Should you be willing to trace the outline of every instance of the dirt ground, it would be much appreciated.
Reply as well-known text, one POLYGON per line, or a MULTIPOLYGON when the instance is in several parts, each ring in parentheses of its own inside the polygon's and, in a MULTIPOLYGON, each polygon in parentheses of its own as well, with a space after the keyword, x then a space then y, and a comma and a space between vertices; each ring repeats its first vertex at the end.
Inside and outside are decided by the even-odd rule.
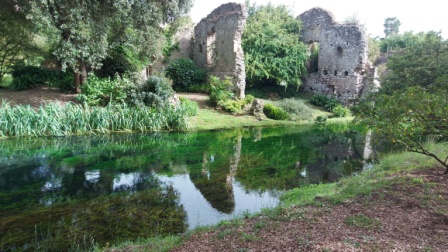
POLYGON ((51 102, 58 102, 62 104, 69 102, 76 102, 75 98, 76 94, 66 94, 62 93, 56 88, 45 87, 41 86, 33 89, 20 91, 13 91, 9 89, 5 88, 0 88, 0 102, 3 100, 9 101, 11 105, 29 105, 36 108, 46 103, 51 102))
POLYGON ((249 219, 241 223, 225 225, 216 230, 201 232, 192 236, 180 247, 172 251, 448 251, 448 177, 440 174, 440 169, 429 169, 402 175, 406 178, 403 183, 397 184, 383 191, 377 191, 368 196, 358 198, 340 205, 332 206, 297 208, 286 210, 275 218, 270 218, 261 216, 253 219, 249 219), (414 179, 422 179, 431 186, 413 183, 414 179))

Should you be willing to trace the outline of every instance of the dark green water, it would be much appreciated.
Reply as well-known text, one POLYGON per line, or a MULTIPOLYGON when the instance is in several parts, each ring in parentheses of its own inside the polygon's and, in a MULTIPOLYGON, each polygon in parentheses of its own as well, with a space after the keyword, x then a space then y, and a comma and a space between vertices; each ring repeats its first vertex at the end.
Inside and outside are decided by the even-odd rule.
POLYGON ((199 225, 208 225, 246 213, 277 205, 281 191, 313 183, 330 182, 363 170, 363 156, 366 156, 365 136, 345 125, 332 125, 321 128, 312 127, 258 128, 196 133, 122 134, 103 136, 56 138, 11 139, 0 141, 0 250, 34 250, 38 249, 53 251, 67 250, 79 246, 89 246, 93 241, 101 246, 144 237, 182 233, 199 225))

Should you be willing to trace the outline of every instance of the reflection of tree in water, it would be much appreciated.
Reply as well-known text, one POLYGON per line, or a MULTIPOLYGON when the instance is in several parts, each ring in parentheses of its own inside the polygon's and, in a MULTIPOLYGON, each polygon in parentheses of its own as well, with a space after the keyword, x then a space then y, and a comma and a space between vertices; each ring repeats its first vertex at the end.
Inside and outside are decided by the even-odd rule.
MULTIPOLYGON (((16 209, 0 208, 0 215, 0 243, 0 249, 11 247, 24 248, 26 243, 32 251, 38 246, 45 250, 52 251, 67 250, 71 244, 82 244, 83 239, 89 242, 93 240, 103 246, 107 242, 117 242, 139 238, 171 234, 184 232, 187 228, 185 211, 179 203, 179 194, 170 186, 163 186, 150 172, 132 173, 132 180, 117 185, 117 174, 112 171, 103 171, 93 174, 100 176, 89 180, 86 176, 86 170, 78 168, 71 173, 62 174, 61 184, 54 183, 50 186, 48 182, 52 179, 49 172, 37 167, 31 171, 40 171, 41 175, 37 176, 30 186, 36 188, 28 194, 19 192, 0 192, 0 199, 23 196, 22 200, 13 204, 23 205, 24 210, 18 213, 16 209), (44 201, 50 203, 46 208, 38 203, 44 201)), ((18 169, 1 176, 12 183, 15 179, 11 176, 23 177, 18 172, 30 173, 29 170, 18 169)))

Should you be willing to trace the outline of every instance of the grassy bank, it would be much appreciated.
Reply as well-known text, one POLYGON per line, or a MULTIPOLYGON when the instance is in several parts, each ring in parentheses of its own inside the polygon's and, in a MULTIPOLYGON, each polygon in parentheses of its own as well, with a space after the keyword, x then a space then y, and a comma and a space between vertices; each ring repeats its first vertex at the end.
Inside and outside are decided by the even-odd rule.
MULTIPOLYGON (((305 124, 314 123, 312 119, 309 121, 295 121, 283 120, 285 121, 277 120, 267 119, 259 121, 254 116, 248 115, 234 115, 220 111, 212 109, 199 109, 197 115, 187 119, 188 123, 188 129, 191 131, 198 131, 222 129, 227 129, 243 127, 256 127, 279 126, 284 126, 301 125, 305 124)), ((353 117, 344 117, 342 118, 331 118, 327 119, 327 123, 347 123, 352 121, 353 117)), ((319 109, 313 109, 318 116, 326 113, 318 110, 319 109)))
MULTIPOLYGON (((435 187, 435 183, 429 182, 415 174, 433 167, 437 168, 433 174, 443 180, 447 178, 436 175, 438 170, 442 173, 443 169, 430 157, 408 152, 385 155, 372 169, 350 177, 345 178, 336 183, 315 185, 293 189, 283 194, 281 198, 282 205, 274 209, 269 209, 250 217, 244 216, 240 219, 222 222, 216 226, 197 229, 182 237, 178 236, 152 239, 141 241, 122 244, 115 247, 106 249, 106 251, 168 251, 179 246, 185 246, 196 241, 198 237, 207 237, 205 241, 223 242, 229 244, 228 239, 237 236, 238 241, 249 246, 260 241, 259 234, 271 227, 267 223, 280 220, 281 224, 297 221, 297 218, 306 222, 317 222, 317 219, 324 218, 321 214, 331 215, 336 207, 341 205, 343 209, 348 208, 360 209, 356 206, 357 202, 366 202, 367 209, 373 206, 382 209, 397 207, 389 198, 389 194, 399 196, 402 189, 407 188, 408 193, 404 192, 404 194, 416 199, 418 208, 433 210, 436 215, 446 216, 448 212, 431 204, 435 202, 443 206, 448 205, 448 199, 435 192, 429 194, 430 190, 435 187), (242 231, 248 226, 252 228, 250 232, 242 231), (421 195, 417 191, 421 189, 425 193, 421 195), (415 192, 411 196, 409 192, 415 192)), ((351 214, 341 220, 347 229, 355 228, 369 232, 381 232, 381 226, 386 224, 377 219, 369 217, 362 213, 351 214)), ((431 144, 427 147, 439 153, 448 153, 448 143, 431 144)), ((310 245, 313 241, 310 235, 304 234, 297 242, 310 245)), ((361 244, 346 240, 343 246, 352 246, 357 249, 361 244)), ((388 244, 388 241, 380 241, 380 243, 388 244)), ((276 229, 283 230, 281 226, 276 229)), ((405 209, 409 203, 405 203, 405 209)))

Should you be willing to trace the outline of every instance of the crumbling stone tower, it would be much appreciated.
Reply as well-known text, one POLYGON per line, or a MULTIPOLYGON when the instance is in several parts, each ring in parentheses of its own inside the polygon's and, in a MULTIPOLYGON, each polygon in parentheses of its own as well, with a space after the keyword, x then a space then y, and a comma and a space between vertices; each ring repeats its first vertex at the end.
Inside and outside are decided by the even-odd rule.
POLYGON ((301 40, 305 43, 309 44, 318 43, 319 47, 318 62, 318 72, 310 73, 302 88, 306 91, 330 95, 338 98, 344 102, 349 103, 359 98, 361 95, 365 86, 369 84, 373 78, 374 73, 374 69, 370 69, 368 63, 368 40, 364 28, 358 25, 342 24, 337 23, 332 13, 321 8, 313 8, 296 17, 302 21, 303 25, 301 40))
POLYGON ((245 96, 245 73, 244 54, 241 42, 246 20, 246 12, 244 4, 232 3, 228 3, 220 6, 205 18, 202 19, 196 26, 194 30, 194 38, 193 59, 195 64, 199 67, 205 68, 209 74, 223 78, 227 76, 231 77, 235 87, 236 96, 242 100, 245 96))

